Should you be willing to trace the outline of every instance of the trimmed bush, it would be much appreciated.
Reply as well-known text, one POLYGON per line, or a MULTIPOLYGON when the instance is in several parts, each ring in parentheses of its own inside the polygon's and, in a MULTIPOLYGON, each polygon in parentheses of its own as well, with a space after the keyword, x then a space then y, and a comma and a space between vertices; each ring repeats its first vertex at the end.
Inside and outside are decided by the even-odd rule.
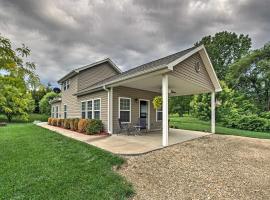
POLYGON ((57 126, 60 127, 61 127, 62 123, 62 119, 58 118, 57 121, 57 126))
POLYGON ((64 119, 64 126, 62 126, 66 129, 70 129, 70 119, 64 119))
POLYGON ((50 118, 52 117, 48 118, 48 125, 51 125, 52 123, 52 118, 50 118))
POLYGON ((51 125, 56 126, 57 126, 57 118, 53 118, 52 121, 51 125))
POLYGON ((87 126, 89 122, 89 120, 85 119, 80 119, 78 123, 78 131, 82 133, 86 132, 87 126))
POLYGON ((78 131, 78 124, 80 119, 79 118, 75 118, 74 121, 74 128, 73 126, 74 131, 78 131))
POLYGON ((261 114, 259 116, 266 119, 270 119, 270 111, 266 112, 259 113, 261 114))
POLYGON ((92 120, 91 119, 87 125, 86 133, 89 134, 95 134, 100 133, 103 129, 103 124, 101 120, 93 119, 92 120))

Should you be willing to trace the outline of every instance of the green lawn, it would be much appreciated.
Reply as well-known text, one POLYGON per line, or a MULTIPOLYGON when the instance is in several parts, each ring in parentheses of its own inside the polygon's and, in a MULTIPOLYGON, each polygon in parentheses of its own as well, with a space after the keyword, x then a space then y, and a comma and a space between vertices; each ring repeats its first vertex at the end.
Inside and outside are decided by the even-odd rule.
MULTIPOLYGON (((29 120, 27 122, 32 122, 36 120, 44 122, 47 121, 48 117, 48 116, 44 114, 40 114, 32 113, 33 114, 29 114, 29 120)), ((14 119, 12 119, 12 123, 25 123, 26 121, 23 120, 19 117, 14 117, 14 119)), ((0 115, 0 122, 7 122, 7 120, 5 116, 4 115, 0 115)))
POLYGON ((112 170, 113 166, 120 166, 125 161, 119 157, 86 144, 70 139, 58 134, 31 124, 23 123, 25 124, 10 124, 6 127, 0 127, 0 199, 92 199, 124 199, 133 194, 132 186, 122 177, 112 170))
MULTIPOLYGON (((170 125, 173 125, 177 127, 177 128, 189 130, 205 131, 210 132, 211 129, 210 122, 207 122, 199 120, 195 118, 184 116, 186 117, 178 117, 178 115, 171 115, 170 118, 170 125)), ((249 137, 258 138, 270 139, 270 133, 262 132, 258 132, 243 130, 228 128, 224 127, 220 124, 216 124, 216 133, 219 134, 232 135, 249 137)))

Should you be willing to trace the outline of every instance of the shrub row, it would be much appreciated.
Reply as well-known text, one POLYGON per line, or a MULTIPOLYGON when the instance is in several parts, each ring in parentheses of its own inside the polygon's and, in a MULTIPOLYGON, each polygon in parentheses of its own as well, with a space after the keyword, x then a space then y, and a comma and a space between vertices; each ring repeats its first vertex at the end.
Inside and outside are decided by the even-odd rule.
POLYGON ((261 116, 255 115, 248 115, 242 116, 238 115, 234 115, 227 118, 224 124, 227 127, 242 129, 246 130, 257 131, 266 132, 270 132, 270 119, 259 117, 261 116))
POLYGON ((69 129, 73 131, 77 131, 81 133, 92 134, 96 134, 101 132, 102 130, 103 132, 103 124, 101 120, 93 119, 84 119, 74 118, 66 119, 52 118, 48 118, 48 124, 54 126, 63 127, 61 128, 69 129))

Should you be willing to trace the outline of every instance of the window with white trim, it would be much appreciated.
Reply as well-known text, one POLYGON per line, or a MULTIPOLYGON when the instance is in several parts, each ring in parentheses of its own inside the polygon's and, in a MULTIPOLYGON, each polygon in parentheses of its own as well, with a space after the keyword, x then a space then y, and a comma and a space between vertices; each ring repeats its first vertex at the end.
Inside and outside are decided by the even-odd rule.
POLYGON ((64 119, 68 118, 67 117, 67 105, 64 105, 64 119))
POLYGON ((101 99, 92 99, 94 100, 90 100, 81 102, 81 116, 82 118, 95 119, 100 119, 101 105, 101 99))
POLYGON ((119 97, 119 117, 121 122, 131 123, 129 122, 131 122, 131 99, 129 98, 119 97))
POLYGON ((59 115, 58 110, 59 112, 59 106, 56 106, 55 109, 55 116, 57 119, 59 115))
POLYGON ((84 119, 86 118, 86 102, 81 102, 81 118, 84 119))
POLYGON ((68 89, 69 89, 70 84, 70 80, 67 80, 63 82, 63 89, 64 91, 68 89))
POLYGON ((92 119, 93 117, 92 113, 93 111, 92 100, 88 101, 87 102, 87 117, 88 119, 92 119))
POLYGON ((53 105, 52 108, 51 117, 54 118, 55 116, 54 115, 55 107, 53 105))
POLYGON ((156 108, 156 121, 162 121, 162 108, 158 108, 157 110, 156 108))
POLYGON ((93 105, 94 109, 94 112, 93 110, 94 115, 94 119, 100 119, 100 106, 101 102, 100 104, 100 99, 95 99, 94 102, 94 107, 93 105))

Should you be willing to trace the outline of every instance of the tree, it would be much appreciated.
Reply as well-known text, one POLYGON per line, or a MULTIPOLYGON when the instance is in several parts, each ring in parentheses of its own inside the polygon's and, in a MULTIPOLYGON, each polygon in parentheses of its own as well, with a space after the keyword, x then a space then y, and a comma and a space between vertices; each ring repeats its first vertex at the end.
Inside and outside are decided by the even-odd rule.
POLYGON ((39 87, 32 90, 31 89, 32 98, 34 99, 35 103, 35 107, 34 111, 35 113, 39 113, 40 112, 39 109, 39 104, 40 100, 44 97, 43 96, 52 91, 52 90, 49 85, 49 84, 46 86, 45 86, 41 84, 39 87))
POLYGON ((217 33, 213 36, 209 35, 204 37, 199 41, 195 43, 195 46, 198 46, 204 44, 207 51, 211 60, 218 77, 220 80, 224 80, 229 68, 229 65, 240 59, 240 58, 248 53, 251 47, 251 40, 248 35, 242 35, 244 34, 237 35, 236 33, 224 31, 222 32, 217 33))
POLYGON ((178 96, 174 97, 170 97, 169 100, 169 113, 177 113, 181 118, 185 113, 189 113, 190 109, 190 102, 192 98, 192 96, 178 96))
POLYGON ((50 115, 51 111, 51 106, 49 102, 56 97, 60 97, 58 96, 60 95, 54 92, 50 92, 46 94, 46 96, 45 94, 41 100, 40 99, 39 106, 40 112, 45 114, 50 115))
POLYGON ((0 88, 0 112, 7 116, 8 122, 12 122, 11 121, 14 116, 20 116, 22 119, 27 120, 29 116, 28 113, 33 111, 34 107, 34 102, 29 92, 26 93, 18 88, 15 87, 10 85, 2 85, 0 88))
POLYGON ((262 111, 270 111, 270 42, 262 48, 251 52, 230 66, 230 70, 226 78, 227 81, 231 87, 235 89, 243 92, 249 99, 253 99, 256 103, 258 108, 262 111))
POLYGON ((9 39, 5 38, 0 35, 0 92, 0 112, 6 115, 9 122, 14 117, 19 115, 24 119, 28 119, 28 113, 33 110, 33 101, 29 92, 29 88, 34 87, 39 84, 39 79, 35 72, 35 64, 31 62, 25 61, 23 60, 30 55, 30 49, 24 45, 21 47, 14 50, 9 39))

